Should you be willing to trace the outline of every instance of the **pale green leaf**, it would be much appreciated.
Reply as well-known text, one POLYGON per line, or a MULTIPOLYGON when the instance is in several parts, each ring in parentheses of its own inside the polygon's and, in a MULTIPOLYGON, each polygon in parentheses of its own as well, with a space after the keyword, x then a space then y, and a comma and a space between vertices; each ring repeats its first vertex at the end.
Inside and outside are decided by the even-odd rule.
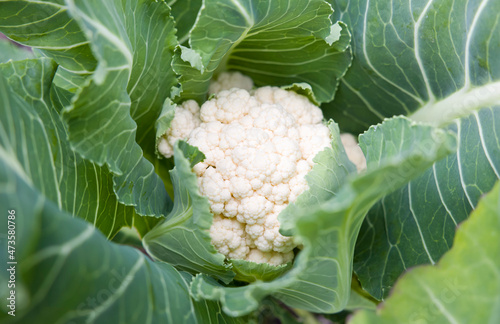
POLYGON ((477 208, 467 220, 458 228, 453 245, 450 251, 444 255, 437 265, 433 266, 429 265, 414 268, 406 273, 396 284, 390 296, 376 312, 362 311, 355 315, 350 323, 357 324, 384 323, 451 323, 455 324, 464 323, 498 323, 500 319, 500 243, 500 185, 496 185, 493 190, 480 201, 477 208))
POLYGON ((244 260, 230 260, 232 267, 232 269, 236 274, 234 279, 237 280, 247 282, 254 282, 258 280, 265 281, 270 281, 275 279, 282 275, 286 272, 291 268, 292 264, 291 262, 283 265, 275 266, 265 263, 257 263, 244 260))
POLYGON ((443 254, 451 247, 457 224, 467 218, 471 211, 477 204, 481 195, 489 191, 500 176, 500 141, 497 136, 500 132, 500 109, 496 107, 483 109, 457 121, 450 125, 449 129, 457 133, 458 145, 457 152, 440 161, 402 189, 383 198, 369 213, 361 229, 354 258, 354 268, 365 290, 378 299, 383 299, 389 292, 399 275, 413 266, 425 263, 436 263, 443 254))
POLYGON ((0 63, 4 63, 12 59, 13 60, 17 61, 26 59, 33 58, 33 54, 29 48, 23 48, 6 39, 1 38, 2 36, 0 34, 0 63))

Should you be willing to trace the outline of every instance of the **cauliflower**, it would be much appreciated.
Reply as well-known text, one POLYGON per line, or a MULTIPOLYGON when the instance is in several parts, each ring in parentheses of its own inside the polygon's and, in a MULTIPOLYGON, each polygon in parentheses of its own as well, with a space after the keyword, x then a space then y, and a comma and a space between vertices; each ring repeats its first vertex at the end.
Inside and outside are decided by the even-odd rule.
POLYGON ((192 100, 188 100, 181 105, 176 107, 175 112, 175 116, 171 123, 170 127, 166 133, 158 143, 158 150, 161 155, 168 157, 172 157, 174 152, 173 148, 174 144, 179 140, 188 138, 191 131, 200 125, 201 121, 199 117, 199 112, 200 108, 196 101, 192 100))
POLYGON ((356 167, 358 172, 362 171, 366 169, 366 161, 365 157, 354 136, 348 133, 344 133, 340 135, 341 141, 346 151, 346 153, 350 161, 352 161, 356 167))
POLYGON ((284 264, 294 259, 293 249, 298 245, 294 239, 280 234, 278 216, 282 210, 309 187, 304 177, 314 166, 313 158, 321 151, 331 145, 330 131, 323 123, 323 112, 302 95, 276 87, 263 87, 251 92, 252 80, 240 74, 222 74, 211 86, 210 90, 217 93, 200 107, 191 99, 176 108, 175 117, 167 134, 160 140, 159 151, 167 157, 173 156, 173 143, 182 138, 205 154, 205 160, 195 165, 193 169, 198 178, 198 183, 201 194, 208 198, 214 218, 210 232, 212 243, 216 249, 230 259, 239 259, 275 265, 284 264), (235 82, 246 88, 228 88, 235 82))
POLYGON ((223 90, 229 90, 233 88, 237 88, 242 89, 249 91, 253 88, 253 83, 252 79, 244 75, 239 72, 235 71, 236 72, 223 72, 214 80, 210 84, 208 93, 210 95, 218 93, 223 90))

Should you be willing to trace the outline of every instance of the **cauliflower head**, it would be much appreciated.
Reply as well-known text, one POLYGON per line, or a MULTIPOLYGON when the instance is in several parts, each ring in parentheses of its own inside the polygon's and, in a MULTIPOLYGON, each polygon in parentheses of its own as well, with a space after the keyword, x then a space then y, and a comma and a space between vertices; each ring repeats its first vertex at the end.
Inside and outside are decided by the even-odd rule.
POLYGON ((354 163, 358 172, 365 171, 367 167, 366 163, 366 159, 355 137, 351 134, 347 133, 342 133, 344 134, 340 134, 341 141, 345 149, 347 155, 350 161, 354 163))
POLYGON ((292 237, 283 236, 279 232, 278 214, 308 188, 305 176, 313 167, 316 154, 331 145, 330 131, 322 122, 323 118, 322 111, 305 97, 294 92, 275 87, 262 87, 252 92, 238 88, 220 91, 200 107, 193 101, 187 101, 177 107, 170 129, 159 144, 159 151, 167 157, 173 156, 173 143, 182 138, 205 154, 205 160, 195 165, 193 169, 197 176, 201 193, 208 198, 214 218, 210 232, 212 243, 218 251, 231 259, 239 259, 275 265, 287 263, 293 259, 293 250, 297 245, 292 237))
POLYGON ((252 79, 236 71, 231 72, 222 72, 216 79, 212 80, 209 86, 208 94, 211 95, 215 94, 223 90, 228 90, 234 88, 243 89, 249 91, 253 88, 254 84, 252 79))

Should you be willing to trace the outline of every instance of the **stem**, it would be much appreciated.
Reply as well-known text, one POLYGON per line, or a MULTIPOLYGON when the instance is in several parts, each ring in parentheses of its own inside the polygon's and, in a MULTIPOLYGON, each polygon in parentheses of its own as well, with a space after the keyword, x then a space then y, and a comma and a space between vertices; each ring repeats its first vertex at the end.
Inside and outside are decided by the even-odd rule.
POLYGON ((470 89, 462 89, 447 97, 437 102, 430 102, 425 105, 409 116, 413 120, 421 122, 426 122, 438 126, 446 124, 457 118, 465 116, 484 107, 500 104, 500 82, 496 82, 470 89))

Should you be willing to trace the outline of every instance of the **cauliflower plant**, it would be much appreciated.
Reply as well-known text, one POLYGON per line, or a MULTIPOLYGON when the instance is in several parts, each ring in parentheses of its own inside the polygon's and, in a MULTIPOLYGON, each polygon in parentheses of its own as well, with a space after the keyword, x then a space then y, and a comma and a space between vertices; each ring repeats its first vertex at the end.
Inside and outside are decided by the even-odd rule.
POLYGON ((223 73, 209 88, 217 94, 200 107, 191 99, 176 108, 175 116, 167 133, 159 142, 159 152, 167 157, 173 156, 173 146, 177 140, 182 139, 195 146, 206 155, 205 160, 195 165, 193 169, 197 176, 201 193, 208 198, 214 218, 210 232, 212 243, 218 251, 230 259, 240 259, 261 263, 265 262, 274 265, 285 264, 293 259, 293 250, 297 245, 292 237, 283 236, 279 232, 278 214, 308 188, 305 176, 313 167, 313 157, 331 144, 330 131, 322 122, 323 112, 302 95, 276 87, 264 87, 251 91, 253 85, 251 79, 240 74, 223 73))

